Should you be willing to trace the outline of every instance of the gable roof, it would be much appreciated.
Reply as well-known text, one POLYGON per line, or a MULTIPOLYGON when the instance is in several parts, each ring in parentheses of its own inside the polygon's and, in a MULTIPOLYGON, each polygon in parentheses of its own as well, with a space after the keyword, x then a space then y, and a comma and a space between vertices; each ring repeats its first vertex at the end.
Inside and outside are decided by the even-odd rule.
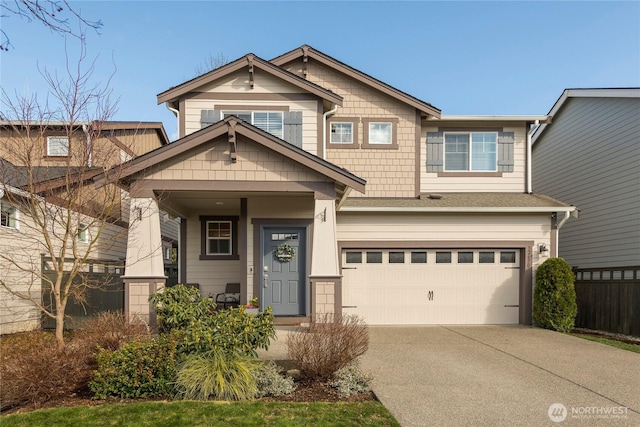
POLYGON ((239 70, 248 67, 250 74, 253 68, 259 69, 273 76, 311 93, 319 97, 335 104, 342 105, 343 98, 333 92, 306 80, 250 53, 236 60, 183 83, 173 87, 157 95, 157 100, 158 104, 165 102, 171 102, 196 89, 239 70))
MULTIPOLYGON (((168 145, 156 149, 121 165, 115 167, 121 169, 117 175, 121 179, 125 179, 174 157, 222 135, 240 134, 255 142, 315 171, 335 181, 364 193, 366 181, 342 168, 274 136, 234 116, 229 116, 227 118, 186 136, 168 145)), ((105 176, 97 177, 97 181, 103 180, 105 176)))
POLYGON ((304 45, 289 52, 283 54, 269 61, 277 66, 281 66, 298 58, 311 58, 339 72, 355 79, 391 97, 414 107, 425 115, 429 116, 440 117, 440 110, 432 105, 426 102, 412 96, 373 77, 311 47, 312 46, 304 45))
MULTIPOLYGON (((640 98, 640 88, 570 88, 564 90, 547 115, 552 118, 561 110, 570 98, 640 98)), ((546 129, 552 122, 538 126, 532 137, 532 144, 535 144, 538 138, 543 134, 546 129)))

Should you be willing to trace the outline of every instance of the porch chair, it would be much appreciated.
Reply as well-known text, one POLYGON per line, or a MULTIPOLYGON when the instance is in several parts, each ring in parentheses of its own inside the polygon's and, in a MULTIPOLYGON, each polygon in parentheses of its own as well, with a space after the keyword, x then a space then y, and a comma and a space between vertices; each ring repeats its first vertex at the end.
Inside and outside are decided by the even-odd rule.
POLYGON ((234 307, 238 307, 240 303, 240 283, 227 283, 225 288, 225 292, 217 294, 215 298, 215 302, 218 307, 222 306, 224 308, 234 307))

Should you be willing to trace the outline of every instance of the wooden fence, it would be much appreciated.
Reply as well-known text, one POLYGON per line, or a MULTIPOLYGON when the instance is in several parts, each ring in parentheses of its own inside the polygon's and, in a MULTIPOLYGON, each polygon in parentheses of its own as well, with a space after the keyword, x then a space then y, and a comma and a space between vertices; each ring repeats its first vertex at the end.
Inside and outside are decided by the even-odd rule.
MULTIPOLYGON (((70 318, 65 323, 65 329, 74 329, 99 312, 106 311, 124 311, 124 285, 121 277, 124 271, 124 261, 89 260, 85 264, 83 271, 74 278, 74 284, 85 284, 84 295, 85 300, 82 304, 70 298, 65 312, 70 318)), ((44 277, 42 281, 42 301, 48 307, 52 307, 52 300, 50 280, 55 280, 55 273, 50 269, 51 258, 42 256, 42 272, 44 277)), ((55 328, 55 320, 47 316, 43 316, 42 326, 45 330, 55 328)), ((70 258, 67 262, 73 262, 70 258)), ((64 280, 69 277, 65 275, 64 280)))
POLYGON ((577 299, 578 311, 576 322, 576 327, 610 332, 636 336, 640 336, 640 265, 631 267, 600 268, 588 269, 573 269, 576 276, 575 286, 577 299))

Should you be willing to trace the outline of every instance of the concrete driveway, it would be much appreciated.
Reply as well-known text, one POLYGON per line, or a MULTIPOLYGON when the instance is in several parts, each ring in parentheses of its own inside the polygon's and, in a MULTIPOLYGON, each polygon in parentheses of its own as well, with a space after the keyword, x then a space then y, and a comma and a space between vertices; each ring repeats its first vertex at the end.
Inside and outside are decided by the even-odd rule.
POLYGON ((485 425, 489 426, 598 425, 640 425, 640 354, 541 329, 518 326, 439 326, 417 327, 370 327, 370 348, 362 360, 363 368, 374 375, 373 387, 377 396, 403 426, 485 425), (554 420, 548 415, 550 410, 554 420))

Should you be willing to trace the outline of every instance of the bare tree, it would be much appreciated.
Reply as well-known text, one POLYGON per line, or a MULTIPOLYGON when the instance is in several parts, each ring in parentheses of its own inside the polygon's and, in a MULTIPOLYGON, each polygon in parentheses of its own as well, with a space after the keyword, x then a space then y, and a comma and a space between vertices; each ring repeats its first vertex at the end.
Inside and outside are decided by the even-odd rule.
POLYGON ((228 57, 221 52, 216 53, 214 56, 211 52, 204 60, 204 61, 196 66, 194 72, 195 70, 196 75, 201 75, 220 67, 228 63, 229 62, 228 57))
POLYGON ((0 238, 0 266, 0 288, 14 297, 34 305, 42 314, 56 320, 55 335, 60 348, 64 347, 63 334, 67 304, 72 300, 82 302, 87 287, 101 285, 83 280, 89 258, 102 254, 112 254, 117 245, 122 248, 126 230, 121 225, 128 210, 123 208, 123 193, 114 185, 95 186, 91 179, 103 173, 109 180, 113 165, 124 159, 121 148, 103 136, 102 126, 115 112, 108 83, 104 85, 91 83, 96 61, 87 62, 86 51, 83 42, 77 62, 70 61, 67 53, 67 68, 60 74, 46 70, 41 72, 50 89, 47 102, 40 102, 36 96, 12 98, 3 90, 0 156, 0 187, 4 194, 0 204, 12 207, 14 214, 3 207, 2 218, 5 234, 14 225, 19 224, 19 232, 0 238), (41 282, 49 291, 51 306, 43 300, 40 290, 41 282), (42 254, 49 259, 46 272, 39 259, 42 254), (11 242, 5 239, 14 239, 13 249, 7 247, 11 242))
MULTIPOLYGON (((103 25, 100 20, 95 21, 84 18, 78 10, 71 7, 67 0, 14 0, 12 1, 0 1, 0 17, 4 18, 11 14, 27 20, 29 22, 36 21, 41 23, 55 32, 64 35, 69 35, 80 38, 83 36, 82 31, 73 30, 69 22, 70 17, 78 21, 80 28, 92 28, 98 31, 103 25)), ((12 45, 8 34, 0 27, 0 51, 8 51, 12 45)))

